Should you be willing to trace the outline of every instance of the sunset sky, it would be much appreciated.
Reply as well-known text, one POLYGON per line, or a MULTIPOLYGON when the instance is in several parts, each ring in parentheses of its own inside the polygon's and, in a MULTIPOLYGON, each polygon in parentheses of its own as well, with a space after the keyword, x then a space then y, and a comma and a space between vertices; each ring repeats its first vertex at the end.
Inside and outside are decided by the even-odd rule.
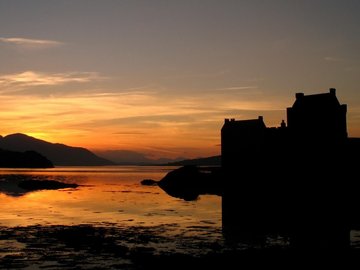
POLYGON ((248 119, 263 115, 267 126, 277 126, 286 117, 285 109, 293 104, 296 91, 308 94, 327 92, 329 88, 336 88, 339 101, 348 105, 348 132, 351 137, 360 137, 360 0, 302 0, 296 1, 276 0, 42 0, 0 0, 0 134, 24 133, 41 139, 92 149, 131 150, 146 154, 149 158, 185 156, 196 157, 220 154, 220 129, 225 118, 248 119))

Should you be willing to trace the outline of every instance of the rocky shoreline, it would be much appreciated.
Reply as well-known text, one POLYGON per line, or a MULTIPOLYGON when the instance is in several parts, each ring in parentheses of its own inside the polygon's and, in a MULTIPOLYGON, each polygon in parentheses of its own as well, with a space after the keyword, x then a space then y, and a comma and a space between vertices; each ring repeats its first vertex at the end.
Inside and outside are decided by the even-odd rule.
POLYGON ((166 228, 162 226, 152 227, 123 227, 107 225, 101 226, 94 226, 90 224, 70 226, 56 225, 52 226, 4 227, 0 228, 0 266, 5 269, 21 268, 38 269, 42 268, 53 269, 175 269, 188 267, 195 268, 211 268, 231 269, 243 266, 276 266, 293 267, 303 263, 319 263, 325 265, 336 260, 344 265, 359 265, 358 258, 360 254, 360 249, 353 247, 345 251, 327 251, 323 253, 299 253, 285 246, 251 247, 247 248, 231 243, 220 241, 205 241, 206 235, 203 240, 200 235, 191 238, 177 235, 166 235, 166 228))

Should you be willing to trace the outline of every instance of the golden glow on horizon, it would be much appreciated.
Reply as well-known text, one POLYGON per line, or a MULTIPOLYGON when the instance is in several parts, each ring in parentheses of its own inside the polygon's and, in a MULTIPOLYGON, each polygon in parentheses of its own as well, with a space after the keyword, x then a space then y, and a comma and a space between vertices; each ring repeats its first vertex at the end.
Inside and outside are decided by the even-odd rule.
MULTIPOLYGON (((288 101, 258 101, 235 99, 215 94, 209 94, 205 97, 198 96, 175 98, 170 102, 160 94, 153 91, 123 92, 118 93, 102 92, 58 96, 10 95, 2 97, 1 119, 3 124, 1 136, 18 132, 54 143, 62 143, 73 146, 85 147, 94 150, 130 150, 142 152, 155 158, 162 157, 175 157, 179 156, 194 157, 216 155, 220 153, 220 131, 224 118, 248 119, 263 115, 267 126, 278 126, 281 120, 286 118, 285 107, 292 105, 284 103, 288 101)), ((349 135, 353 132, 359 132, 359 130, 349 128, 349 135)), ((351 117, 348 123, 353 123, 351 117)))
MULTIPOLYGON (((79 94, 47 96, 29 95, 22 94, 14 95, 3 95, 1 117, 4 124, 2 129, 3 135, 20 132, 37 138, 56 143, 61 143, 93 149, 132 150, 144 152, 155 157, 165 156, 169 157, 184 156, 195 157, 203 155, 215 155, 219 153, 220 131, 224 118, 231 116, 231 112, 241 109, 244 114, 235 117, 257 117, 257 112, 251 109, 268 110, 270 115, 274 105, 268 102, 245 100, 233 101, 226 96, 214 93, 203 96, 195 96, 171 98, 171 102, 160 93, 150 88, 142 91, 112 92, 99 91, 79 94)), ((27 79, 19 81, 28 83, 27 79)))

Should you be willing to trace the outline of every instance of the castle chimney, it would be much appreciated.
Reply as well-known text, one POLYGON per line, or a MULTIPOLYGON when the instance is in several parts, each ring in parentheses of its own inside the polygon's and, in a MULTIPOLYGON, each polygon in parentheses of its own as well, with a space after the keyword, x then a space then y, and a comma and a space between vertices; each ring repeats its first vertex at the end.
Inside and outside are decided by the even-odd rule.
POLYGON ((295 95, 296 99, 300 99, 300 98, 304 97, 304 93, 296 93, 295 95))
POLYGON ((335 96, 336 94, 336 89, 335 88, 331 88, 329 89, 330 93, 331 94, 335 96))
POLYGON ((263 121, 263 116, 258 116, 258 120, 263 121))
POLYGON ((229 121, 230 120, 226 118, 225 121, 225 123, 228 123, 229 121))
POLYGON ((282 120, 281 125, 280 123, 281 128, 286 128, 286 124, 284 120, 282 120))

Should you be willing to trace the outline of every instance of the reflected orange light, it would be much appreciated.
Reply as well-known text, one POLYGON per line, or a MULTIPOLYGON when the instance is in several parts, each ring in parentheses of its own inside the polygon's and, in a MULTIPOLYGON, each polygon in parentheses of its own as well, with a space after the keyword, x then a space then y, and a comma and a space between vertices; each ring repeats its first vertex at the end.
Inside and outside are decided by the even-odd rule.
POLYGON ((180 200, 170 197, 158 187, 148 187, 135 184, 146 175, 156 179, 161 178, 165 173, 160 171, 153 173, 146 172, 141 174, 130 171, 119 178, 119 174, 110 174, 106 181, 107 174, 103 175, 89 174, 89 179, 84 182, 88 184, 75 189, 51 190, 31 192, 19 197, 12 197, 0 193, 0 210, 1 214, 0 225, 5 226, 21 226, 39 224, 61 224, 65 225, 91 223, 102 223, 106 222, 119 224, 150 226, 168 223, 184 224, 193 222, 195 224, 199 218, 215 220, 214 226, 220 226, 221 218, 221 198, 217 196, 208 196, 198 202, 195 210, 190 203, 185 204, 180 200), (137 180, 131 179, 133 173, 137 175, 137 180), (167 209, 176 209, 176 213, 171 212, 167 209), (199 212, 194 214, 194 210, 199 212))

